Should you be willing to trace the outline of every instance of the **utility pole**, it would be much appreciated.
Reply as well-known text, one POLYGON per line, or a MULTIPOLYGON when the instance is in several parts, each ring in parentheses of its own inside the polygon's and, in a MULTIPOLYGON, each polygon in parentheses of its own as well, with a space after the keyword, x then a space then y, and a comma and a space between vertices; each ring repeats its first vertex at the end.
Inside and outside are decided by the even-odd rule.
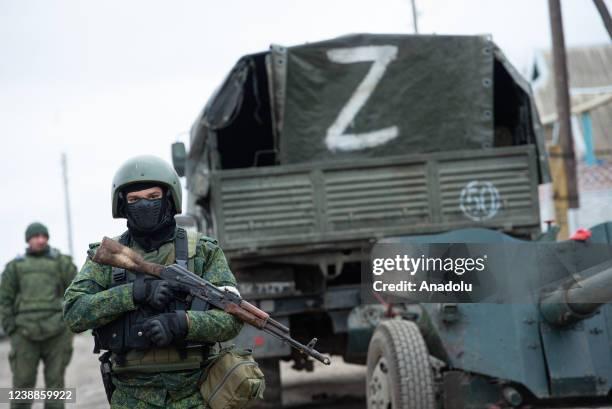
POLYGON ((416 0, 411 0, 412 9, 412 13, 414 30, 414 34, 418 34, 418 21, 416 5, 416 0))
POLYGON ((68 181, 67 158, 65 153, 62 152, 61 159, 63 178, 64 192, 65 202, 66 218, 68 238, 69 253, 72 257, 74 255, 73 248, 72 227, 71 212, 69 196, 68 181))
POLYGON ((553 161, 558 161, 557 166, 558 170, 557 175, 561 180, 555 181, 554 192, 558 222, 562 231, 562 237, 570 233, 568 228, 575 228, 573 219, 579 206, 576 171, 576 164, 571 125, 571 111, 568 84, 568 76, 560 0, 548 0, 552 42, 554 69, 556 106, 559 136, 559 151, 553 161), (566 220, 565 226, 562 224, 566 220))
POLYGON ((593 0, 596 7, 603 21, 605 27, 611 39, 612 39, 612 19, 605 3, 604 0, 593 0))

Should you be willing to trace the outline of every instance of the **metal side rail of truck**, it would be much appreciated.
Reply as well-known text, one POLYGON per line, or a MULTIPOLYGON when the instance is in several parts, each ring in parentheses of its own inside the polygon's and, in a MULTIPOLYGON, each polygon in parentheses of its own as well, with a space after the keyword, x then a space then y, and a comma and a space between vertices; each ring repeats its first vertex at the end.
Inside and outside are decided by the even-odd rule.
MULTIPOLYGON (((181 142, 172 146, 174 168, 188 180, 188 216, 182 220, 218 239, 238 280, 242 294, 291 329, 292 336, 301 339, 319 338, 318 348, 325 353, 342 356, 348 362, 365 363, 374 321, 380 319, 382 305, 362 305, 360 291, 362 264, 368 261, 370 248, 377 240, 391 236, 436 233, 467 227, 485 227, 526 239, 540 235, 538 185, 549 181, 543 134, 529 87, 488 36, 424 36, 359 34, 291 47, 271 46, 270 50, 242 57, 208 102, 192 127, 189 152, 181 142)), ((246 328, 235 341, 253 349, 268 378, 267 401, 280 400, 279 359, 294 359, 296 368, 312 370, 312 362, 290 351, 288 346, 246 328)))

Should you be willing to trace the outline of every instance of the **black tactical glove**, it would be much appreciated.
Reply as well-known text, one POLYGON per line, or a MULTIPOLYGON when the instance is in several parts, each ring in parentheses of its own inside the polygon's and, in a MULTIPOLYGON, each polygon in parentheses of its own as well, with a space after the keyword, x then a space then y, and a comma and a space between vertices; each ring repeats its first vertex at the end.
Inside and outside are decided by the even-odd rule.
POLYGON ((164 280, 152 279, 141 275, 136 278, 133 284, 133 299, 136 304, 147 304, 158 310, 163 310, 166 305, 171 301, 173 294, 170 284, 164 280))
POLYGON ((152 317, 145 321, 143 325, 144 335, 153 342, 156 346, 161 347, 173 344, 180 344, 184 341, 188 331, 188 326, 186 312, 184 311, 174 311, 176 312, 160 314, 152 317))

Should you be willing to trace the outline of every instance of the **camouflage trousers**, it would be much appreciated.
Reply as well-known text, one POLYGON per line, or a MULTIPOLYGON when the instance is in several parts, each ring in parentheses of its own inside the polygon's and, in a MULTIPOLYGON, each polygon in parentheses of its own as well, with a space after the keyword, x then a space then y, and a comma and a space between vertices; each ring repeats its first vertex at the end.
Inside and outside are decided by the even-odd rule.
MULTIPOLYGON (((44 366, 45 388, 63 388, 65 370, 72 356, 72 334, 67 331, 42 341, 34 341, 24 337, 17 332, 10 336, 11 350, 9 356, 14 388, 35 388, 36 380, 38 364, 42 359, 44 366)), ((53 402, 49 401, 44 403, 46 409, 59 409, 64 407, 63 402, 53 402)), ((27 409, 31 407, 31 403, 12 403, 10 408, 27 409)))
POLYGON ((172 400, 168 395, 163 406, 159 406, 137 398, 132 388, 117 387, 113 393, 111 401, 111 409, 158 409, 162 408, 177 409, 206 409, 207 407, 203 400, 199 391, 193 394, 177 400, 172 400))

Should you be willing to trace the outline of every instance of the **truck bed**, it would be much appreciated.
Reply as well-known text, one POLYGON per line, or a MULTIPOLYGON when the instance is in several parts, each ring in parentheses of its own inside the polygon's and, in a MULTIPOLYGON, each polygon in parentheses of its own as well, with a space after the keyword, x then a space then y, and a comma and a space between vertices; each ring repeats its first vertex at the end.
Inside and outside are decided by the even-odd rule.
POLYGON ((471 226, 478 226, 525 232, 539 228, 537 153, 532 145, 473 151, 461 151, 365 159, 361 161, 317 163, 212 171, 211 198, 217 236, 225 250, 234 254, 264 251, 268 254, 290 247, 328 244, 339 245, 343 243, 399 235, 428 233, 471 226))

